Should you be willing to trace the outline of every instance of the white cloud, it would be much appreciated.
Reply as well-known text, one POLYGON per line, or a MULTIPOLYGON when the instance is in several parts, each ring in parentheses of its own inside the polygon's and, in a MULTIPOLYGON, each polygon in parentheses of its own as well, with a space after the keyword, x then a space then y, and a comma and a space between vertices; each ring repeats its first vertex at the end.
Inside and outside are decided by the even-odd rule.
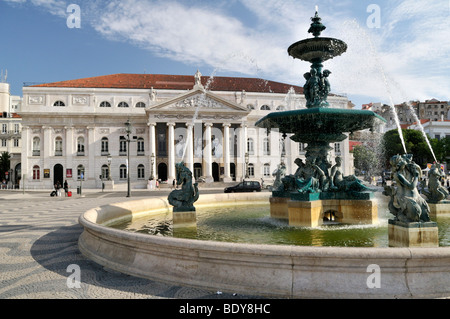
MULTIPOLYGON (((371 30, 355 21, 364 21, 368 14, 363 6, 356 7, 352 1, 318 0, 314 3, 291 0, 265 0, 263 6, 260 0, 234 0, 230 2, 161 0, 151 1, 123 0, 124 1, 79 1, 82 12, 83 23, 90 25, 100 34, 111 39, 127 42, 148 50, 159 56, 193 65, 195 69, 204 65, 226 72, 239 72, 246 76, 256 76, 303 86, 302 74, 309 69, 309 63, 291 59, 287 53, 288 46, 297 41, 311 36, 307 32, 316 2, 327 28, 323 35, 340 38, 348 44, 348 51, 343 55, 325 63, 325 67, 333 72, 330 79, 333 91, 348 93, 350 100, 352 95, 364 95, 379 101, 389 102, 389 92, 396 103, 408 99, 449 98, 450 80, 450 52, 449 29, 450 3, 446 0, 415 0, 379 1, 382 17, 381 29, 371 30), (250 18, 243 17, 243 12, 250 14, 250 18), (238 6, 242 12, 233 11, 238 6)), ((69 2, 61 0, 29 0, 36 6, 43 8, 56 15, 61 16, 69 2)))

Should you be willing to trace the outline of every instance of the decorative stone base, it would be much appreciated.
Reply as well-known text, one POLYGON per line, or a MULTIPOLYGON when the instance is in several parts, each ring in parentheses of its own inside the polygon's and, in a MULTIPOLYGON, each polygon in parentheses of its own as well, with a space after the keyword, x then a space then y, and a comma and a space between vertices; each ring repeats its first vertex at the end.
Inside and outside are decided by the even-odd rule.
POLYGON ((174 212, 173 215, 173 227, 176 228, 182 228, 197 227, 196 211, 189 211, 187 212, 174 212))
POLYGON ((289 223, 290 226, 313 227, 319 226, 323 224, 323 210, 322 201, 288 201, 289 223))
POLYGON ((378 222, 378 208, 375 200, 339 200, 335 199, 327 200, 302 201, 292 200, 288 198, 276 197, 272 197, 270 200, 271 218, 276 218, 289 220, 289 225, 293 226, 310 227, 317 227, 323 224, 323 219, 332 212, 336 222, 348 224, 374 224, 378 222))
POLYGON ((416 222, 408 223, 398 222, 400 221, 389 220, 388 230, 389 242, 390 247, 439 247, 438 228, 436 222, 428 222, 422 223, 416 222))
POLYGON ((270 212, 271 218, 278 219, 284 219, 288 220, 289 218, 288 206, 288 202, 290 199, 286 197, 275 197, 271 196, 269 200, 270 204, 270 212))
POLYGON ((430 209, 430 216, 431 218, 435 218, 439 216, 439 215, 450 214, 450 201, 442 201, 444 202, 434 203, 428 203, 428 205, 430 209))
POLYGON ((104 190, 113 190, 114 188, 114 181, 106 181, 102 182, 104 183, 104 190))

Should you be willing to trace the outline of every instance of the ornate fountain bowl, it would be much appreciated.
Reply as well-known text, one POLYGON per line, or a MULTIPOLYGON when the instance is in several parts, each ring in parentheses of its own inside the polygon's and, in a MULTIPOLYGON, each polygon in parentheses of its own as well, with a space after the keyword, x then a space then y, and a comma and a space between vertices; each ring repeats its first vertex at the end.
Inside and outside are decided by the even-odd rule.
POLYGON ((322 37, 317 37, 315 38, 311 38, 299 41, 293 44, 288 48, 288 52, 290 56, 306 61, 313 63, 316 62, 322 62, 331 59, 344 53, 347 49, 347 44, 339 39, 322 37))
POLYGON ((344 134, 366 129, 373 129, 376 125, 381 124, 386 122, 386 120, 372 111, 364 110, 343 109, 331 108, 311 108, 305 109, 270 113, 255 123, 257 127, 269 129, 276 128, 282 133, 289 134, 295 134, 290 138, 297 142, 307 143, 316 142, 325 142, 329 143, 343 141, 348 137, 344 134))

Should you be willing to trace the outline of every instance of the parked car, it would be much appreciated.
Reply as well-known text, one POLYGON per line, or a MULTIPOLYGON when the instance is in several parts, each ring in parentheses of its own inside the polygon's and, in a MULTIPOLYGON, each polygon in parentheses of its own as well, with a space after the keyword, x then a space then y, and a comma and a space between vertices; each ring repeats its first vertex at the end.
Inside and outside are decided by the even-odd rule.
POLYGON ((228 187, 227 186, 224 190, 225 193, 242 192, 260 192, 261 190, 261 186, 260 182, 254 181, 244 181, 234 186, 228 187))

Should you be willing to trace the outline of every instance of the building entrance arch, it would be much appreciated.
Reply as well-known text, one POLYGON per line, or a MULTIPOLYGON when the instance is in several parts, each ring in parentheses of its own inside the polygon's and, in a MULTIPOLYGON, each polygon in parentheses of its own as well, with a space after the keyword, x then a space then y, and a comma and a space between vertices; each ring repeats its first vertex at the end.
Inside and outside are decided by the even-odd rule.
POLYGON ((56 164, 53 169, 53 182, 54 186, 58 181, 61 185, 62 186, 64 182, 63 166, 60 164, 56 164))
POLYGON ((165 163, 160 163, 158 166, 158 170, 157 175, 158 173, 158 179, 160 179, 162 181, 166 181, 168 177, 168 173, 167 166, 165 163))

